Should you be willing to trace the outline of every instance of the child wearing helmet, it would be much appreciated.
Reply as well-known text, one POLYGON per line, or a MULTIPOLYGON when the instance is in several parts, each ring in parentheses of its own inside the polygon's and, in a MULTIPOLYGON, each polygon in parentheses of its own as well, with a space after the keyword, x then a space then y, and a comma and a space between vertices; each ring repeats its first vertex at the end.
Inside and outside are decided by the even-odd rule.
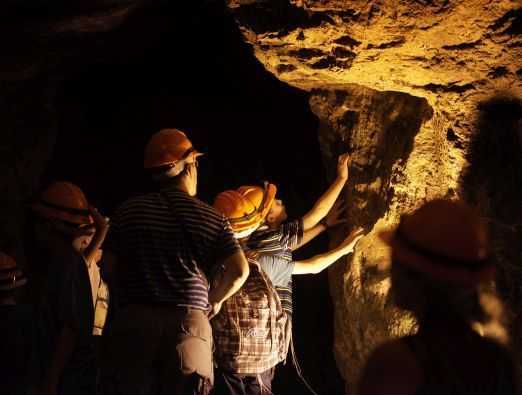
POLYGON ((310 211, 301 218, 288 222, 285 206, 282 201, 276 198, 276 187, 271 184, 265 185, 265 193, 259 193, 260 187, 241 187, 238 191, 253 202, 263 212, 263 223, 249 238, 247 244, 250 249, 258 254, 258 260, 262 268, 273 283, 280 297, 284 309, 288 316, 286 332, 286 352, 290 344, 292 335, 292 275, 305 274, 316 274, 327 268, 343 256, 353 251, 354 246, 363 235, 363 229, 354 229, 340 245, 333 249, 305 260, 295 261, 291 253, 309 242, 328 228, 346 221, 338 218, 342 210, 337 200, 348 179, 348 167, 351 159, 347 153, 338 157, 337 176, 325 193, 318 199, 310 211))

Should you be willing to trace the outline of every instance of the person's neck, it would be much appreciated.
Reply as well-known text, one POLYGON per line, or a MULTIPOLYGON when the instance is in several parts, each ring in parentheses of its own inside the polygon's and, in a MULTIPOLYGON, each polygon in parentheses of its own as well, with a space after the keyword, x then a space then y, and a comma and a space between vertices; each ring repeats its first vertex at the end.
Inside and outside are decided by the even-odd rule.
POLYGON ((169 190, 173 191, 173 190, 186 193, 187 194, 189 194, 189 190, 188 186, 184 183, 179 181, 180 180, 171 180, 162 184, 160 188, 162 190, 169 190))

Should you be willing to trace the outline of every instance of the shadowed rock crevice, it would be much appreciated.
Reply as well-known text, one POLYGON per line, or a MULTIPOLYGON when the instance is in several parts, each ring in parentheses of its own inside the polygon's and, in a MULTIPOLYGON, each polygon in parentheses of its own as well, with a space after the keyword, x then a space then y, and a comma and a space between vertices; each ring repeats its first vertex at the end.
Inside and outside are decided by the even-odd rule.
POLYGON ((381 92, 357 85, 351 85, 312 89, 310 101, 312 110, 320 120, 320 128, 319 139, 324 157, 328 164, 335 163, 335 158, 343 152, 350 152, 352 159, 349 184, 350 202, 347 215, 353 225, 362 225, 369 229, 387 212, 390 202, 393 197, 393 191, 390 187, 393 165, 399 162, 406 163, 413 146, 413 139, 420 129, 421 125, 432 117, 434 111, 425 99, 398 92, 381 92))

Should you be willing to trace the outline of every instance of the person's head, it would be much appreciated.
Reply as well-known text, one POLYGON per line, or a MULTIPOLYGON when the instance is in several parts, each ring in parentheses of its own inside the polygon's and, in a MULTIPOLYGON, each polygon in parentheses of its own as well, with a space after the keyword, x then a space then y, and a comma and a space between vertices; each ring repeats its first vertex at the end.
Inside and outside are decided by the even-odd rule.
POLYGON ((421 321, 429 315, 459 317, 467 322, 477 321, 485 322, 485 310, 481 306, 481 292, 493 281, 495 272, 489 256, 489 240, 486 226, 471 208, 461 202, 438 199, 425 204, 409 215, 403 215, 397 229, 392 232, 383 232, 382 237, 391 246, 392 256, 392 265, 391 274, 393 295, 398 306, 414 313, 421 321))
POLYGON ((265 219, 266 224, 270 227, 276 228, 288 218, 286 211, 286 208, 281 199, 275 199, 265 219))
POLYGON ((22 270, 17 265, 13 258, 3 252, 0 252, 0 304, 9 303, 14 303, 15 291, 26 283, 26 279, 22 270))
POLYGON ((263 187, 259 186, 255 186, 249 185, 245 186, 241 186, 237 191, 239 193, 249 201, 251 202, 260 216, 262 221, 266 221, 268 216, 273 209, 275 202, 275 196, 277 192, 277 188, 275 185, 268 182, 265 182, 263 187))
POLYGON ((275 199, 277 191, 277 187, 273 184, 265 182, 264 187, 256 186, 243 186, 238 189, 238 192, 251 201, 261 214, 263 222, 270 227, 276 228, 287 219, 286 209, 281 199, 275 199))
POLYGON ((144 160, 144 166, 150 173, 153 179, 161 185, 171 184, 193 196, 197 194, 197 158, 203 154, 195 150, 184 132, 176 129, 162 129, 151 137, 145 149, 144 160))
POLYGON ((59 181, 51 184, 44 190, 38 199, 34 202, 31 207, 36 216, 35 225, 34 224, 36 241, 42 244, 49 243, 53 237, 58 237, 71 243, 74 248, 80 252, 89 244, 94 233, 93 219, 90 213, 90 208, 86 198, 80 188, 70 182, 59 181))
POLYGON ((217 195, 214 201, 213 205, 216 210, 224 215, 229 221, 236 239, 245 239, 259 227, 262 222, 262 217, 260 212, 256 206, 248 199, 239 192, 235 190, 227 190, 217 195))

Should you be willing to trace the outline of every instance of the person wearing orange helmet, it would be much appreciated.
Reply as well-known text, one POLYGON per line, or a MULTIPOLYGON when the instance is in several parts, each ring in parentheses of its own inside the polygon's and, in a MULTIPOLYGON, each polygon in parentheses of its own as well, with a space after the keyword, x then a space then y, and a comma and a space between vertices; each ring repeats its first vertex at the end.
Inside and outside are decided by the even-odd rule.
MULTIPOLYGON (((214 333, 216 372, 215 395, 239 395, 271 393, 272 369, 284 358, 286 315, 283 311, 279 297, 271 282, 264 273, 256 259, 256 255, 247 250, 245 242, 249 235, 260 226, 266 213, 239 191, 227 190, 217 195, 212 206, 227 217, 231 224, 234 235, 241 243, 249 260, 250 274, 242 288, 225 302, 224 308, 212 321, 214 333)), ((219 284, 220 271, 214 276, 214 283, 219 284)), ((269 190, 265 190, 262 194, 268 197, 269 190)), ((250 193, 258 192, 251 189, 250 193)))
POLYGON ((209 319, 220 311, 223 302, 238 290, 247 278, 249 271, 247 261, 231 230, 228 220, 214 209, 196 198, 199 153, 183 131, 175 129, 163 129, 152 136, 145 149, 144 166, 158 185, 158 191, 129 199, 120 206, 112 217, 106 248, 106 259, 103 265, 114 267, 113 272, 118 284, 119 308, 106 335, 106 346, 103 352, 102 388, 103 394, 202 394, 208 391, 213 382, 212 343, 212 332, 209 319), (207 276, 217 266, 224 266, 223 281, 209 292, 207 276))
POLYGON ((399 225, 395 230, 382 232, 381 237, 391 248, 391 290, 396 306, 412 313, 418 323, 417 334, 388 341, 379 347, 369 356, 360 379, 358 391, 359 395, 402 394, 509 395, 519 393, 516 387, 516 375, 512 358, 502 344, 508 341, 502 321, 502 305, 492 286, 495 274, 486 226, 473 209, 462 202, 437 199, 426 203, 412 213, 401 217, 399 225))
POLYGON ((264 219, 263 225, 254 232, 247 241, 248 248, 259 253, 258 261, 263 269, 275 286, 281 299, 284 309, 288 316, 287 327, 287 351, 290 344, 292 331, 291 325, 292 311, 292 275, 303 274, 316 274, 327 268, 341 257, 351 252, 357 242, 362 236, 363 229, 356 229, 337 247, 329 251, 305 260, 297 261, 293 259, 292 252, 309 242, 328 228, 346 221, 339 218, 342 208, 338 198, 348 179, 348 166, 351 159, 347 153, 338 157, 337 176, 325 193, 318 199, 310 211, 301 218, 287 223, 286 209, 282 201, 276 198, 277 187, 271 184, 267 184, 264 189, 250 186, 242 187, 238 190, 258 207, 264 219))
POLYGON ((91 283, 88 267, 83 253, 91 243, 93 236, 93 228, 98 226, 94 222, 91 209, 81 189, 69 182, 58 181, 48 186, 31 206, 35 219, 34 229, 36 246, 38 250, 31 263, 29 277, 39 315, 40 327, 42 332, 41 341, 43 375, 39 390, 39 394, 93 394, 96 389, 96 378, 97 372, 93 337, 94 311, 91 283))

